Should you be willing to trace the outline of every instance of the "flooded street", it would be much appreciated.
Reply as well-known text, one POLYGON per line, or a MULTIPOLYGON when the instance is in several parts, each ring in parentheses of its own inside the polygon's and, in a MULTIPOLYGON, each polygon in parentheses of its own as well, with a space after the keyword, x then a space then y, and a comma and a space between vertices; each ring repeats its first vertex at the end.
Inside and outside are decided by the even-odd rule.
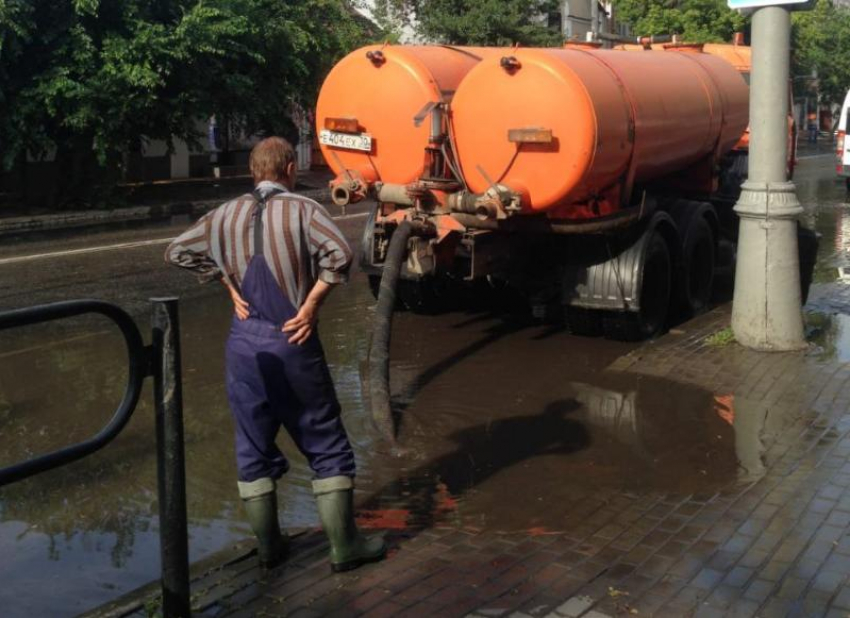
MULTIPOLYGON (((427 527, 538 535, 561 533, 592 510, 591 505, 625 493, 660 502, 668 495, 709 495, 732 482, 759 478, 772 440, 801 414, 792 403, 766 408, 730 392, 712 392, 664 379, 605 370, 639 345, 573 337, 558 328, 510 322, 487 314, 457 312, 436 316, 397 314, 392 347, 392 387, 400 417, 401 454, 393 453, 375 436, 360 380, 369 344, 374 302, 363 274, 357 273, 348 286, 335 292, 323 310, 320 330, 358 462, 357 496, 361 526, 413 531, 427 527)), ((117 440, 92 457, 0 490, 0 605, 3 616, 73 616, 159 577, 159 558, 153 411, 149 384, 131 423, 117 440)), ((181 296, 181 314, 191 560, 203 558, 250 534, 236 493, 232 427, 223 387, 223 348, 232 309, 223 290, 196 286, 193 278, 161 264, 161 246, 144 246, 121 253, 86 254, 0 266, 0 305, 4 309, 40 302, 90 296, 112 300, 131 310, 147 334, 146 297, 168 293, 181 296)), ((95 319, 0 333, 0 467, 88 437, 104 424, 121 397, 126 377, 123 344, 113 326, 95 319)), ((807 316, 808 331, 822 357, 850 360, 850 324, 840 292, 850 283, 850 206, 828 156, 801 160, 796 180, 807 223, 823 235, 807 316)), ((285 434, 279 439, 293 466, 280 486, 282 518, 287 526, 316 527, 318 520, 310 488, 311 473, 285 434)), ((120 232, 109 243, 131 236, 155 239, 172 235, 176 226, 120 232)), ((359 237, 363 218, 347 220, 344 231, 352 242, 359 237)), ((23 243, 0 250, 0 258, 37 251, 23 243)))

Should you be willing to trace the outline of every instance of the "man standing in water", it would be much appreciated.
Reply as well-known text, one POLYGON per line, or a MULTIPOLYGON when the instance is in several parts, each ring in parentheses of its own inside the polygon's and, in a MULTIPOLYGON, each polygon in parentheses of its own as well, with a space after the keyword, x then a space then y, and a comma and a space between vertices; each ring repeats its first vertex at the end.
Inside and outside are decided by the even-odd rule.
POLYGON ((250 524, 258 540, 260 563, 270 568, 284 559, 289 541, 279 526, 275 483, 290 466, 274 441, 281 426, 286 429, 314 472, 313 488, 322 525, 330 541, 332 570, 341 572, 384 557, 386 549, 383 540, 361 537, 354 522, 353 501, 354 456, 340 417, 340 408, 316 329, 319 308, 335 285, 345 282, 353 254, 339 230, 321 205, 291 192, 296 182, 295 152, 290 144, 280 137, 272 137, 259 142, 250 154, 250 168, 256 187, 254 192, 226 203, 202 218, 167 247, 166 262, 194 271, 205 281, 220 280, 229 290, 236 310, 226 348, 226 383, 228 399, 235 423, 238 487, 250 524))

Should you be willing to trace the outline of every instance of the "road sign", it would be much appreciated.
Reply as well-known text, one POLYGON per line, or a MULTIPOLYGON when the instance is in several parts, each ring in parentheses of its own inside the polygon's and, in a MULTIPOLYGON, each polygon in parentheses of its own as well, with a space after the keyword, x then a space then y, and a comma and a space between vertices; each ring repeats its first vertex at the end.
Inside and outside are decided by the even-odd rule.
POLYGON ((727 4, 731 9, 747 11, 768 6, 781 6, 791 10, 811 10, 814 6, 817 0, 727 0, 727 4))

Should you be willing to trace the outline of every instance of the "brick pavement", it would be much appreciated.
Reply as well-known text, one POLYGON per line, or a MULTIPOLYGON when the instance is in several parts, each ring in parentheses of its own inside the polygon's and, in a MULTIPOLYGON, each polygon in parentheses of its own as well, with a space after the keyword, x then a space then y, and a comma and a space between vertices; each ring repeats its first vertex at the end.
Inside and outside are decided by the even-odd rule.
MULTIPOLYGON (((252 554, 199 574, 192 587, 197 616, 434 616, 602 618, 606 616, 850 616, 850 414, 850 367, 815 347, 801 353, 765 354, 746 350, 735 344, 712 348, 704 339, 730 322, 727 304, 616 360, 607 370, 659 377, 699 387, 715 394, 715 412, 734 427, 735 452, 742 467, 737 477, 714 490, 701 493, 619 492, 608 488, 578 496, 573 504, 563 505, 563 533, 504 534, 456 529, 448 525, 386 533, 392 549, 389 560, 348 574, 331 575, 325 560, 325 542, 318 531, 309 531, 294 539, 294 554, 285 566, 263 577, 252 554)), ((137 598, 99 610, 94 615, 147 615, 137 598)), ((847 298, 815 288, 812 304, 831 298, 830 310, 847 310, 847 298)))

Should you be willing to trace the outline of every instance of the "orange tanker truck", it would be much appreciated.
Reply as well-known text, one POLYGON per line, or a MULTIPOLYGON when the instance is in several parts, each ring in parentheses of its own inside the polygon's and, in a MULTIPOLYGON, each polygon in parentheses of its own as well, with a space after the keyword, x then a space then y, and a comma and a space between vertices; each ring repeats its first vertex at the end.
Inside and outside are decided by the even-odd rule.
POLYGON ((361 264, 379 297, 369 365, 373 416, 384 436, 395 436, 389 404, 389 341, 397 288, 404 303, 415 308, 447 289, 484 282, 517 291, 536 309, 562 308, 572 332, 636 340, 660 333, 673 311, 695 314, 708 306, 721 253, 732 259, 738 223, 733 211, 748 153, 740 143, 748 125, 749 88, 738 67, 696 46, 667 46, 664 50, 632 53, 582 46, 560 49, 500 49, 384 45, 359 49, 340 61, 325 81, 316 107, 322 153, 337 176, 332 183, 332 198, 340 205, 371 197, 378 203, 364 231, 361 264))
POLYGON ((667 46, 664 50, 636 53, 580 47, 559 49, 507 49, 384 45, 359 49, 340 61, 323 84, 316 110, 322 153, 338 177, 332 183, 333 200, 341 205, 371 196, 378 202, 363 239, 363 267, 376 285, 389 266, 415 300, 462 282, 493 281, 519 291, 536 307, 564 306, 570 328, 576 333, 602 333, 616 339, 640 339, 659 333, 674 309, 696 314, 709 304, 721 239, 734 242, 737 226, 733 210, 747 151, 736 148, 748 125, 748 85, 734 65, 698 46, 667 46))

